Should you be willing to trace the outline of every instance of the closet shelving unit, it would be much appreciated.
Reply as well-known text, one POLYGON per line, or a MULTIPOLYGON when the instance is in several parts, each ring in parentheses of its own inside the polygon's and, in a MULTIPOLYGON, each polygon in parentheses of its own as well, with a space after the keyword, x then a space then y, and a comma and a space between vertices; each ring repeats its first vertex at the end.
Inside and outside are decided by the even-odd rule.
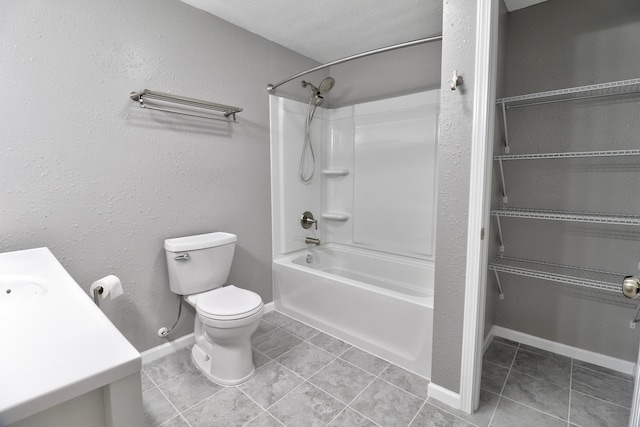
MULTIPOLYGON (((505 140, 504 154, 493 156, 499 165, 504 204, 508 202, 503 162, 508 161, 616 157, 640 156, 640 149, 537 153, 525 154, 510 154, 507 119, 508 109, 586 99, 636 94, 640 93, 640 78, 528 94, 497 99, 496 103, 502 110, 505 140)), ((501 255, 487 267, 494 272, 499 290, 499 296, 502 300, 504 296, 498 272, 540 279, 594 290, 620 294, 624 274, 589 269, 524 259, 512 258, 501 255)), ((640 215, 630 215, 515 208, 502 207, 491 211, 491 215, 496 218, 500 242, 500 252, 504 252, 505 248, 500 218, 504 217, 539 220, 560 221, 627 226, 640 226, 640 215)), ((634 328, 640 311, 640 305, 629 327, 634 328)))

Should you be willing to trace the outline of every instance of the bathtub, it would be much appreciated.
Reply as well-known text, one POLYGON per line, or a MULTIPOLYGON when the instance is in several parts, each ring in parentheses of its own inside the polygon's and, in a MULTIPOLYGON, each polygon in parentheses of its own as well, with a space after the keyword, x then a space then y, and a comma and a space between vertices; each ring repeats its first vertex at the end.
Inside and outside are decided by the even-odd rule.
POLYGON ((274 303, 277 310, 345 341, 377 356, 427 378, 431 378, 431 360, 433 317, 433 289, 434 267, 432 262, 392 255, 334 244, 328 244, 275 257, 273 263, 274 303))

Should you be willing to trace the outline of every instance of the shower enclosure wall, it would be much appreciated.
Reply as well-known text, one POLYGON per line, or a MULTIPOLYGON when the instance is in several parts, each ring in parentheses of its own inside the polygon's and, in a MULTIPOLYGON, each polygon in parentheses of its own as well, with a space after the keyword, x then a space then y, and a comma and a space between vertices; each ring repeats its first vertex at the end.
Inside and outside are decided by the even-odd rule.
POLYGON ((433 275, 435 256, 436 146, 439 90, 420 93, 333 109, 317 108, 311 126, 311 138, 316 154, 316 174, 310 183, 303 183, 298 174, 308 104, 271 95, 271 120, 274 300, 277 309, 339 338, 426 377, 430 377, 433 303, 433 275), (300 218, 304 211, 310 211, 317 221, 317 228, 302 228, 300 218), (319 246, 304 243, 307 237, 317 238, 323 243, 319 246))

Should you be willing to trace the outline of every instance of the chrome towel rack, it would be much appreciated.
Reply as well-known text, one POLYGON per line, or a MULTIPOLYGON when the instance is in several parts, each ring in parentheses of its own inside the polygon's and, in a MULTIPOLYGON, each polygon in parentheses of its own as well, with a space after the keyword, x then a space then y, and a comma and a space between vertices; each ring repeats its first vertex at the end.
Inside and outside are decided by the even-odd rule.
POLYGON ((237 123, 236 114, 243 111, 242 108, 219 104, 171 94, 144 89, 144 90, 130 93, 130 98, 134 101, 138 102, 141 108, 173 113, 221 121, 237 123), (169 104, 178 104, 181 108, 173 108, 169 104), (149 99, 151 103, 147 102, 149 99))

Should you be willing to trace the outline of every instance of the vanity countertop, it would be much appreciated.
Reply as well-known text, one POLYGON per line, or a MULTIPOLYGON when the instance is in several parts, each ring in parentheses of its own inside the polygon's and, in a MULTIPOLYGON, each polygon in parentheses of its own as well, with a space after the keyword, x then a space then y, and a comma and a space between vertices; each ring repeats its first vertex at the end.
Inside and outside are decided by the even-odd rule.
POLYGON ((47 247, 13 252, 0 253, 0 287, 4 300, 0 302, 0 425, 9 424, 73 398, 133 374, 141 369, 141 358, 139 353, 107 318, 62 266, 47 247), (15 296, 13 300, 6 299, 15 296))

